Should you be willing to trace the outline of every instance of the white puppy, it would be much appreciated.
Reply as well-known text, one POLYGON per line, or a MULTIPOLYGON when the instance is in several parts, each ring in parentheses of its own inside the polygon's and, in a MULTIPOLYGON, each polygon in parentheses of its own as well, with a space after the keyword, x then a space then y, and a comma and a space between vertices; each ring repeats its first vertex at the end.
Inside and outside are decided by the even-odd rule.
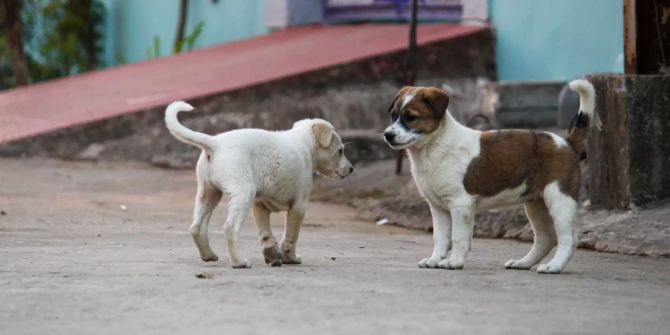
POLYGON ((301 259, 296 253, 296 244, 308 201, 314 172, 333 178, 344 178, 354 170, 344 154, 342 142, 331 124, 322 119, 308 119, 296 122, 291 130, 274 132, 258 129, 240 129, 213 136, 193 131, 180 124, 177 118, 177 112, 194 110, 189 104, 180 101, 171 103, 166 109, 165 120, 168 129, 180 141, 200 147, 202 152, 197 163, 196 171, 198 184, 195 202, 194 219, 190 231, 203 261, 217 261, 218 257, 211 248, 207 237, 209 218, 225 192, 230 198, 227 217, 224 226, 232 266, 236 268, 246 268, 251 266, 249 260, 240 255, 237 247, 239 232, 252 207, 265 261, 274 267, 284 264, 301 264, 301 259), (269 219, 270 212, 287 211, 284 235, 281 244, 281 250, 271 231, 269 219))
POLYGON ((589 125, 599 121, 594 112, 595 100, 594 87, 587 80, 576 80, 570 83, 570 88, 580 93, 581 101, 580 111, 573 120, 573 126, 565 139, 549 132, 521 130, 479 131, 462 126, 447 111, 449 99, 447 93, 437 88, 405 87, 400 90, 389 109, 393 123, 386 129, 384 137, 393 149, 407 148, 411 162, 412 174, 420 191, 429 204, 433 221, 434 249, 432 255, 418 263, 423 268, 462 269, 470 247, 476 212, 490 208, 523 203, 535 236, 533 247, 525 257, 505 263, 507 269, 529 269, 540 261, 557 245, 557 251, 551 261, 538 267, 538 273, 559 273, 569 261, 577 245, 574 229, 580 185, 579 161, 584 153, 584 143, 589 125), (453 251, 446 257, 451 242, 453 251))

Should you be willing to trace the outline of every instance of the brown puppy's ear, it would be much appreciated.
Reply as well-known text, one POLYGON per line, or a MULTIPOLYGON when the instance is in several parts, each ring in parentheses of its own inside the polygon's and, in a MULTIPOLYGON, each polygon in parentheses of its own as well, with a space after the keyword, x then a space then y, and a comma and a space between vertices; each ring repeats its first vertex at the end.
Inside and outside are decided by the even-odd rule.
POLYGON ((449 97, 446 91, 437 88, 431 87, 429 88, 425 88, 422 93, 422 99, 428 106, 432 111, 435 117, 439 119, 443 118, 449 103, 449 97))
POLYGON ((393 108, 397 101, 413 88, 412 86, 405 86, 400 89, 391 103, 388 109, 388 113, 391 114, 393 110, 393 108))
POLYGON ((334 128, 328 123, 322 120, 314 121, 313 128, 313 132, 314 130, 316 140, 319 146, 324 148, 329 146, 333 136, 334 128))

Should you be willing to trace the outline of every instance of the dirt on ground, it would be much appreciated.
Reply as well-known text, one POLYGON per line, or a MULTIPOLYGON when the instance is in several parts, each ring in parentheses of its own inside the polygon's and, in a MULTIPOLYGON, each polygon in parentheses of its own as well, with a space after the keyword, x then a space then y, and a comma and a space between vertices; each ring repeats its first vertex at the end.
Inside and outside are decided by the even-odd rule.
MULTIPOLYGON (((225 216, 225 204, 216 211, 210 228, 212 243, 222 260, 214 263, 201 262, 188 232, 195 186, 192 170, 165 170, 127 163, 84 163, 36 159, 22 160, 0 159, 0 334, 353 334, 511 333, 516 334, 666 334, 670 323, 670 260, 578 250, 562 275, 539 275, 532 271, 504 270, 502 265, 506 260, 523 256, 531 245, 511 240, 476 239, 464 271, 418 269, 416 262, 431 253, 432 237, 424 232, 362 221, 351 207, 314 202, 310 205, 298 246, 304 264, 271 268, 264 265, 253 222, 246 223, 241 238, 241 251, 253 261, 252 269, 231 269, 227 256, 221 226, 225 216)), ((281 234, 281 216, 273 215, 274 234, 281 234)))
MULTIPOLYGON (((376 162, 358 166, 355 175, 336 183, 326 180, 317 183, 314 189, 312 199, 327 202, 345 204, 356 209, 361 219, 369 221, 386 221, 391 224, 409 228, 432 231, 432 223, 428 205, 421 197, 411 175, 408 161, 405 157, 401 176, 395 174, 396 159, 376 162)), ((637 208, 633 210, 615 212, 603 210, 591 210, 584 205, 580 209, 577 227, 579 235, 579 247, 607 252, 658 257, 670 257, 670 202, 655 204, 647 208, 637 208)), ((522 205, 504 208, 491 210, 477 215, 475 227, 475 236, 487 238, 509 238, 532 242, 533 235, 522 205)))

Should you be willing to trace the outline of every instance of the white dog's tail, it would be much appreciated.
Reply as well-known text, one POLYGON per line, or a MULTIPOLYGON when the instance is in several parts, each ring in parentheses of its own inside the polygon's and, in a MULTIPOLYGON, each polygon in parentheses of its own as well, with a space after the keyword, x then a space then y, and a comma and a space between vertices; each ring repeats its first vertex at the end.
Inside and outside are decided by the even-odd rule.
POLYGON ((595 126, 599 129, 602 127, 601 122, 598 116, 595 112, 595 91, 593 85, 588 81, 584 79, 577 79, 569 83, 569 88, 579 94, 580 98, 580 107, 579 111, 572 120, 567 138, 568 141, 580 157, 581 157, 585 150, 584 142, 587 136, 588 128, 591 126, 595 126))
POLYGON ((197 146, 208 152, 213 152, 216 146, 216 143, 213 136, 191 130, 185 127, 178 121, 177 114, 180 112, 188 112, 194 109, 190 104, 182 101, 176 101, 168 105, 165 114, 165 123, 170 132, 179 140, 183 142, 197 146))

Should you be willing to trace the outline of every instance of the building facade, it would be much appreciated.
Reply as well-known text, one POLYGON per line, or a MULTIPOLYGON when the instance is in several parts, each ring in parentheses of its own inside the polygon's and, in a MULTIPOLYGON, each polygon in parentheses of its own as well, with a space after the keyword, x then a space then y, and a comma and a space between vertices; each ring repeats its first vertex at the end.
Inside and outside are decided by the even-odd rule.
MULTIPOLYGON (((430 21, 452 21, 478 24, 488 19, 495 30, 498 80, 566 80, 589 73, 612 72, 623 73, 623 0, 419 0, 421 19, 425 17, 430 21), (431 8, 436 15, 428 15, 431 8)), ((188 36, 201 21, 204 26, 193 47, 199 48, 252 37, 296 25, 347 22, 341 18, 356 18, 357 23, 369 16, 369 21, 394 21, 387 16, 397 11, 399 22, 406 19, 409 0, 198 0, 189 2, 185 31, 188 36)), ((171 54, 179 11, 179 0, 102 0, 107 9, 104 56, 106 66, 136 62, 171 54)))

